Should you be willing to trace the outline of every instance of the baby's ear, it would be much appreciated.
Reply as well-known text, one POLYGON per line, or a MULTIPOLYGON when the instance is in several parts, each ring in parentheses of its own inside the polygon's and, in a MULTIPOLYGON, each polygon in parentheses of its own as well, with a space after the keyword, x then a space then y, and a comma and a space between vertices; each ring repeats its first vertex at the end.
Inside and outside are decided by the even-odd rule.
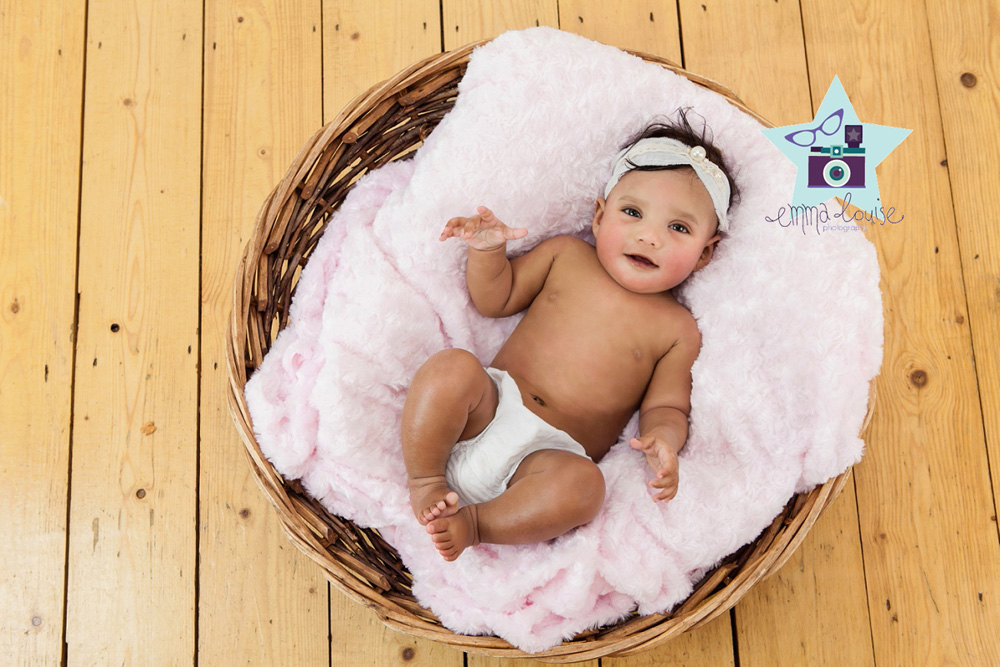
POLYGON ((721 239, 721 235, 717 234, 707 241, 692 273, 701 269, 709 263, 714 253, 714 250, 718 243, 721 239))
POLYGON ((595 209, 592 221, 592 233, 596 236, 598 227, 599 227, 606 203, 605 199, 601 197, 598 197, 595 203, 595 209))

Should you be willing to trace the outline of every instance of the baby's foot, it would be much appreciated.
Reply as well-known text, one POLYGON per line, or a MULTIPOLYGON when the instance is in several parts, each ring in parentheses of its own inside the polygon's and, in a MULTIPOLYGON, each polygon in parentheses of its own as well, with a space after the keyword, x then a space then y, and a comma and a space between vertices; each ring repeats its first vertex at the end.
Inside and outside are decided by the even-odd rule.
POLYGON ((419 523, 425 525, 434 519, 454 515, 458 510, 459 499, 458 494, 448 488, 444 475, 410 479, 409 486, 411 506, 419 523))
POLYGON ((479 544, 477 505, 464 506, 452 515, 432 520, 427 525, 427 531, 431 536, 435 546, 446 561, 454 561, 468 547, 479 544))

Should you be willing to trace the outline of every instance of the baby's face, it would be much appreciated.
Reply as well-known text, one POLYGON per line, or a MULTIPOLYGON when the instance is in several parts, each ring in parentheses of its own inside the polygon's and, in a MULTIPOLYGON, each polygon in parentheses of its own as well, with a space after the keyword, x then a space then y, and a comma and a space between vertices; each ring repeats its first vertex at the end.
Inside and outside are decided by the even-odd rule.
POLYGON ((607 200, 598 198, 592 224, 598 258, 609 275, 622 287, 636 293, 657 293, 666 291, 680 284, 692 273, 709 263, 715 245, 721 237, 716 233, 717 217, 710 194, 691 168, 649 171, 632 170, 626 173, 610 192, 607 200))

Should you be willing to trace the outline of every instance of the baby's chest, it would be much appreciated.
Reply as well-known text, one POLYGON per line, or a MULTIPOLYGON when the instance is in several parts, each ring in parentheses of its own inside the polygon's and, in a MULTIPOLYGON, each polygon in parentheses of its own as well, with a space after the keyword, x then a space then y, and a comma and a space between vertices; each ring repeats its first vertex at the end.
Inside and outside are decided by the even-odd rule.
POLYGON ((553 344, 566 352, 595 363, 645 365, 655 362, 669 346, 670 330, 660 311, 636 300, 618 299, 595 290, 554 288, 543 291, 532 305, 526 317, 538 335, 544 336, 553 344))

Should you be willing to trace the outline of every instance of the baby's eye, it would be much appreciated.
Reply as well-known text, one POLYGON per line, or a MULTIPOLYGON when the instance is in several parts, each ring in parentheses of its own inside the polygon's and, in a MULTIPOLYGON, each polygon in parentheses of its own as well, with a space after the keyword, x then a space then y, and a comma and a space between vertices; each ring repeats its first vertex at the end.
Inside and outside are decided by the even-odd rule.
POLYGON ((632 217, 641 217, 640 213, 635 209, 630 207, 626 207, 621 210, 626 214, 632 217))
POLYGON ((675 229, 678 231, 685 233, 689 233, 686 227, 680 223, 672 223, 670 226, 671 229, 675 229))

